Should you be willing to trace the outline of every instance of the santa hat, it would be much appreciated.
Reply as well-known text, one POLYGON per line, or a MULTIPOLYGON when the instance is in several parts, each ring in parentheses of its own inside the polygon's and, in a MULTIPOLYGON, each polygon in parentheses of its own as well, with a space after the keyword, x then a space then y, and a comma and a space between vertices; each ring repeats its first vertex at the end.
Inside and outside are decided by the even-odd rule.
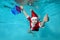
POLYGON ((33 19, 37 19, 38 17, 36 13, 32 10, 32 16, 31 14, 32 18, 33 19))

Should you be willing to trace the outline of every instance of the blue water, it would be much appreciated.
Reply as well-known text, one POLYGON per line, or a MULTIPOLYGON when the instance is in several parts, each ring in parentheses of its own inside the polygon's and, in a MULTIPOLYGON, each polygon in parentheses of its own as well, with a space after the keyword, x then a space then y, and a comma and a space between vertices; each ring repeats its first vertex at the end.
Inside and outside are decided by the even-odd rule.
POLYGON ((36 13, 39 17, 39 18, 42 22, 42 20, 45 14, 48 14, 49 18, 49 21, 46 23, 45 24, 44 28, 40 28, 38 32, 34 32, 34 37, 33 35, 28 33, 29 25, 29 23, 25 16, 24 17, 23 13, 17 15, 13 15, 11 11, 11 7, 12 8, 16 5, 20 5, 15 2, 13 1, 15 0, 0 0, 0 40, 60 40, 60 0, 40 0, 39 3, 35 3, 35 5, 39 6, 39 9, 37 9, 34 7, 29 6, 25 5, 24 4, 24 8, 29 15, 31 15, 30 8, 32 8, 36 13), (8 8, 6 7, 4 7, 4 5, 8 6, 8 8), (11 4, 12 1, 14 4, 11 4))

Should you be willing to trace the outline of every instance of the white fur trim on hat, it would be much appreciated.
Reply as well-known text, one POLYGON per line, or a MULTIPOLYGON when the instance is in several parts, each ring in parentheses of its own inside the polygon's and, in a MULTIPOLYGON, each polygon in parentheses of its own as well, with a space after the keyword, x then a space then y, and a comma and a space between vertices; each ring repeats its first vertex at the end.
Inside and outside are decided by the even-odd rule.
POLYGON ((39 19, 37 17, 33 17, 30 19, 39 19))

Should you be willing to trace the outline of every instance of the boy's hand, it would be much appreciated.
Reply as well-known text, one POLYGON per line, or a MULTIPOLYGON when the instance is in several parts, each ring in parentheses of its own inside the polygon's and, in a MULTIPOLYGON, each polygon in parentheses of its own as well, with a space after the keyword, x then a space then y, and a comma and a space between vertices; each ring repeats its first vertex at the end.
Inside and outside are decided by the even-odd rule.
POLYGON ((23 6, 20 6, 21 10, 23 10, 23 6))
POLYGON ((48 21, 48 15, 47 13, 44 17, 43 21, 46 22, 48 21))

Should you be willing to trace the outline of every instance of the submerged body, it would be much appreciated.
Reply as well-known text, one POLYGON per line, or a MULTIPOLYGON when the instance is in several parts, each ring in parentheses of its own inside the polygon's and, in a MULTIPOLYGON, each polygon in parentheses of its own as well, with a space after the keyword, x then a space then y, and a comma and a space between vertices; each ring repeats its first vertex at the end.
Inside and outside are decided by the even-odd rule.
POLYGON ((26 18, 29 20, 30 24, 30 29, 33 31, 38 31, 40 27, 40 22, 38 20, 36 23, 32 23, 32 21, 30 17, 26 18))
POLYGON ((44 23, 48 21, 48 16, 47 13, 44 17, 43 21, 41 22, 39 22, 38 17, 38 16, 32 9, 31 12, 32 13, 31 17, 27 14, 25 10, 24 9, 23 11, 23 6, 20 6, 20 7, 22 10, 22 11, 26 17, 29 21, 30 23, 30 28, 29 33, 31 33, 31 31, 39 31, 39 28, 42 27, 43 27, 44 23))

